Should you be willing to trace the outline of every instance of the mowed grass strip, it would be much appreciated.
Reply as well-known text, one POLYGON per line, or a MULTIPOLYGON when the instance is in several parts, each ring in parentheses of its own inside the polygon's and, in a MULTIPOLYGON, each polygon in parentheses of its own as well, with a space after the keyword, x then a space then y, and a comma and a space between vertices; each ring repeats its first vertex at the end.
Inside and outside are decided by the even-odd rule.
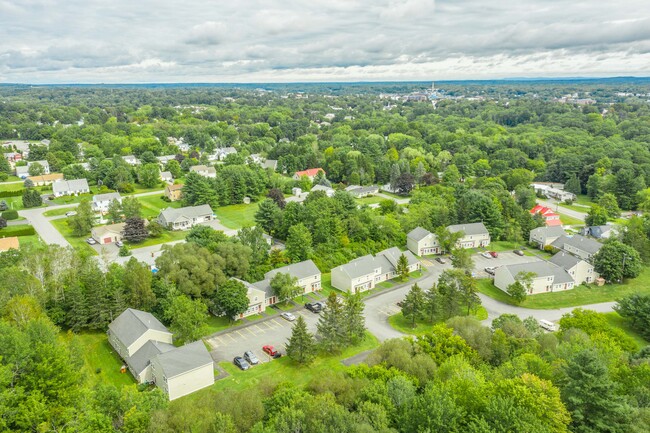
POLYGON ((259 204, 258 202, 247 204, 240 204, 220 207, 214 210, 221 224, 230 229, 238 229, 255 225, 255 214, 258 210, 259 204))

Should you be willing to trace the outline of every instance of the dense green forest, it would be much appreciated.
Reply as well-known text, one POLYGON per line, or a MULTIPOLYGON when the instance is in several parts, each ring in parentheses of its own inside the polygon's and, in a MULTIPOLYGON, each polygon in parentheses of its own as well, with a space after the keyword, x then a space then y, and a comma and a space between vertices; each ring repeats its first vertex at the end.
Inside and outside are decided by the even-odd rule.
MULTIPOLYGON (((182 342, 203 337, 208 312, 227 311, 216 289, 229 286, 232 277, 252 282, 260 280, 269 269, 312 258, 322 272, 361 256, 405 243, 406 233, 419 226, 434 232, 450 224, 483 221, 494 241, 526 242, 530 230, 544 223, 529 213, 537 198, 529 183, 535 181, 558 182, 590 202, 589 216, 595 224, 617 219, 623 211, 650 212, 650 87, 646 80, 440 83, 435 104, 390 97, 428 90, 430 83, 327 84, 261 86, 152 86, 58 87, 0 86, 0 142, 30 140, 29 161, 47 160, 52 172, 62 172, 67 179, 85 178, 100 191, 130 192, 159 185, 156 156, 175 155, 164 168, 183 180, 184 205, 210 204, 214 209, 253 200, 257 228, 246 228, 231 238, 206 227, 191 230, 186 242, 169 247, 156 261, 157 273, 134 259, 120 265, 70 249, 40 245, 0 254, 0 431, 121 432, 550 432, 644 432, 650 429, 650 352, 608 327, 597 314, 577 311, 562 320, 559 333, 543 333, 533 321, 502 315, 489 329, 470 317, 451 317, 458 308, 446 312, 432 331, 415 339, 391 340, 377 347, 364 364, 320 370, 313 376, 289 358, 277 362, 283 373, 227 388, 219 387, 170 403, 160 391, 97 381, 101 372, 83 368, 80 340, 86 332, 104 332, 110 321, 128 307, 154 312, 182 342), (379 199, 377 209, 362 205, 343 189, 348 185, 387 185, 409 204, 379 199), (234 147, 211 179, 188 172, 191 165, 210 164, 208 155, 221 147, 234 147), (317 184, 336 188, 332 198, 319 191, 300 203, 285 201, 295 186, 307 190, 317 184), (291 179, 295 171, 320 167, 326 171, 313 181, 291 179), (597 101, 593 104, 562 103, 555 99, 574 92, 597 101), (276 171, 252 163, 252 154, 279 161, 276 171), (265 233, 285 242, 285 251, 270 250, 265 233), (136 155, 143 165, 131 167, 120 156, 136 155), (184 141, 190 149, 182 152, 174 143, 184 141)), ((623 222, 621 243, 610 243, 629 259, 626 277, 635 277, 650 260, 650 218, 640 215, 623 222)), ((649 297, 622 300, 620 310, 647 337, 649 297)), ((0 159, 0 180, 11 180, 12 170, 6 159, 0 159)))

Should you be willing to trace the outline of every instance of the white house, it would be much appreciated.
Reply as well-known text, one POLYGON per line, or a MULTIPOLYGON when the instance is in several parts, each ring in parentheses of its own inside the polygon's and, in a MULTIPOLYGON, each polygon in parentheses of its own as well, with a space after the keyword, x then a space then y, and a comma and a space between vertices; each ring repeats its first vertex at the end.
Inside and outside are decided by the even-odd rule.
POLYGON ((109 193, 94 195, 92 199, 92 207, 94 211, 103 213, 108 211, 110 203, 114 200, 121 204, 122 202, 122 198, 119 192, 113 192, 109 193))
POLYGON ((414 254, 421 256, 435 254, 442 254, 442 248, 439 243, 436 235, 421 227, 417 227, 407 234, 407 248, 414 254))
POLYGON ((326 192, 325 193, 327 197, 331 197, 334 195, 335 191, 333 188, 321 185, 315 185, 310 191, 310 193, 320 191, 326 192))
POLYGON ((101 245, 118 242, 122 240, 122 232, 124 231, 125 223, 117 223, 106 225, 93 227, 91 231, 91 237, 97 241, 101 245))
POLYGON ((265 306, 272 305, 277 303, 277 298, 270 286, 271 279, 278 273, 286 273, 297 279, 297 286, 301 288, 304 293, 314 292, 321 289, 321 273, 312 260, 308 260, 296 263, 272 270, 266 273, 264 280, 259 281, 252 284, 255 288, 265 292, 265 306))
POLYGON ((90 192, 87 180, 85 179, 76 179, 74 180, 63 180, 56 182, 52 183, 53 190, 53 194, 55 197, 59 197, 67 195, 76 195, 90 192))
POLYGON ((223 148, 219 148, 215 149, 213 153, 209 155, 208 156, 208 160, 211 161, 223 161, 228 155, 237 153, 237 150, 233 147, 225 147, 223 148))
POLYGON ((553 198, 560 201, 564 201, 568 200, 575 201, 577 197, 576 195, 563 189, 563 185, 559 184, 555 184, 533 183, 531 185, 537 194, 541 194, 549 198, 553 198))
POLYGON ((29 169, 32 165, 37 164, 41 165, 43 168, 43 174, 50 174, 50 169, 48 161, 44 160, 37 161, 28 161, 26 166, 15 166, 16 172, 16 176, 22 179, 26 179, 29 175, 29 169))
POLYGON ((529 242, 536 244, 539 249, 543 249, 547 246, 550 245, 558 239, 567 234, 561 226, 545 226, 536 228, 530 231, 529 238, 529 242))
POLYGON ((354 185, 349 185, 344 189, 356 198, 361 198, 366 197, 370 195, 374 195, 379 193, 379 187, 375 185, 364 186, 354 185))
POLYGON ((192 166, 189 171, 192 172, 196 173, 204 177, 212 178, 216 178, 216 170, 214 167, 210 167, 205 165, 195 165, 197 166, 192 166))
POLYGON ((140 163, 141 163, 139 159, 133 155, 125 155, 127 156, 122 156, 122 159, 128 164, 133 166, 140 165, 140 163))
POLYGON ((603 244, 593 239, 576 234, 571 236, 565 235, 560 237, 554 241, 551 245, 556 248, 577 256, 585 260, 587 260, 591 258, 599 251, 603 244))
POLYGON ((172 400, 208 386, 214 384, 214 366, 211 357, 202 341, 194 342, 178 348, 173 345, 173 337, 167 328, 150 313, 133 309, 127 309, 109 324, 109 328, 107 332, 109 342, 114 349, 125 362, 129 370, 138 383, 154 383, 168 394, 169 399, 172 400))
POLYGON ((452 225, 447 227, 448 231, 452 233, 463 232, 463 237, 460 238, 457 243, 457 247, 466 248, 472 248, 485 247, 490 244, 490 235, 487 229, 481 221, 477 223, 472 223, 452 225))
POLYGON ((571 275, 562 267, 550 262, 544 261, 533 262, 501 266, 497 267, 495 271, 494 285, 506 293, 508 286, 515 282, 517 275, 521 272, 527 273, 530 272, 534 274, 530 290, 528 292, 530 295, 542 293, 568 290, 573 289, 575 284, 571 275))
POLYGON ((192 228, 195 225, 212 220, 214 214, 210 206, 211 205, 205 205, 184 207, 182 208, 167 208, 162 210, 158 217, 158 221, 162 226, 172 230, 184 230, 192 228))
POLYGON ((397 262, 402 254, 407 258, 409 273, 420 269, 420 261, 409 251, 402 252, 397 247, 393 247, 386 250, 379 252, 375 257, 368 255, 355 259, 346 264, 332 269, 331 274, 332 285, 337 289, 349 292, 360 292, 374 289, 381 282, 389 280, 398 276, 397 269, 397 262))
POLYGON ((593 265, 587 261, 565 252, 559 251, 548 261, 561 267, 567 271, 574 281, 577 286, 583 283, 593 283, 599 276, 595 270, 593 265))
POLYGON ((246 287, 247 291, 247 296, 249 301, 249 305, 248 309, 244 312, 233 318, 235 319, 241 319, 253 315, 260 314, 264 311, 265 307, 266 294, 265 291, 259 289, 252 284, 242 280, 236 278, 232 278, 232 279, 240 282, 246 287))

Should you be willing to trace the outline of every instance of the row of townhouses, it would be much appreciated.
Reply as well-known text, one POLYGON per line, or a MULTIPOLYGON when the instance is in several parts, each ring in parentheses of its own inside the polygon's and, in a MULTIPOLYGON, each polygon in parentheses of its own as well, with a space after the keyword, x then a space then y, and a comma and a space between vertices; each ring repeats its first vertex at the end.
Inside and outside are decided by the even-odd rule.
MULTIPOLYGON (((474 223, 451 225, 446 228, 451 233, 463 232, 462 237, 457 241, 456 248, 472 248, 487 247, 490 243, 490 236, 489 232, 482 222, 474 223)), ((414 254, 419 256, 446 253, 440 244, 436 235, 421 227, 418 227, 407 234, 407 248, 414 254)))

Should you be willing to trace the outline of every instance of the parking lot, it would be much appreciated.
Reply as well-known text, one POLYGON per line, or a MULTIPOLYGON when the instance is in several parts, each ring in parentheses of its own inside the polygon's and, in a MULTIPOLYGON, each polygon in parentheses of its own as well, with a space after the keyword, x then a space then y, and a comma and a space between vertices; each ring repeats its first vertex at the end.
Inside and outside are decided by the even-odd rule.
MULTIPOLYGON (((285 356, 285 346, 291 335, 294 322, 290 322, 278 316, 268 320, 236 330, 230 331, 205 340, 211 347, 212 358, 217 362, 227 361, 231 362, 235 356, 243 356, 244 351, 251 350, 261 362, 268 362, 271 358, 262 351, 263 345, 272 345, 285 356)), ((319 315, 303 309, 293 313, 296 317, 303 316, 310 332, 315 333, 319 315)))
POLYGON ((497 267, 507 265, 537 262, 542 260, 538 257, 526 256, 527 255, 521 256, 517 255, 512 252, 500 252, 497 258, 488 258, 484 257, 480 254, 476 254, 472 257, 475 264, 475 278, 483 278, 492 277, 483 270, 487 267, 497 267))

